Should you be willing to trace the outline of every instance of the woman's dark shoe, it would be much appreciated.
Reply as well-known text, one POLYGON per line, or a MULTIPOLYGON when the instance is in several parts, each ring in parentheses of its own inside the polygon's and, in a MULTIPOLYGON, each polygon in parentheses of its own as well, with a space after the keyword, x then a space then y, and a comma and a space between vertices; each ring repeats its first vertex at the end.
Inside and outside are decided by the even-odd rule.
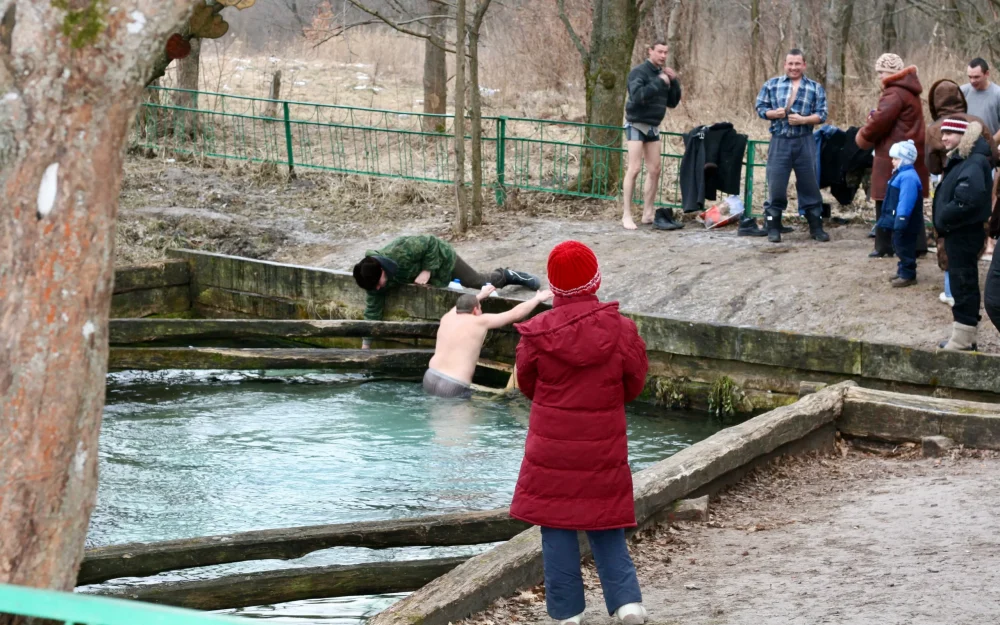
POLYGON ((893 254, 890 253, 880 252, 876 250, 869 253, 868 258, 882 258, 889 257, 893 254))

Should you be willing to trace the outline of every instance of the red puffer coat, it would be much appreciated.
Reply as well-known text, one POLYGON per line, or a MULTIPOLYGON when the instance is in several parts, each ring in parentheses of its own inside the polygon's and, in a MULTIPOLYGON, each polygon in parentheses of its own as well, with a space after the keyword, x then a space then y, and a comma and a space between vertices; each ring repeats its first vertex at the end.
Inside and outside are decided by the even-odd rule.
POLYGON ((516 351, 517 380, 522 392, 533 401, 524 456, 510 511, 512 517, 537 525, 558 529, 601 530, 635 526, 632 479, 628 461, 625 404, 635 399, 643 389, 648 365, 644 344, 633 321, 619 315, 617 302, 601 303, 595 295, 568 298, 556 297, 551 310, 515 326, 522 336, 516 351))

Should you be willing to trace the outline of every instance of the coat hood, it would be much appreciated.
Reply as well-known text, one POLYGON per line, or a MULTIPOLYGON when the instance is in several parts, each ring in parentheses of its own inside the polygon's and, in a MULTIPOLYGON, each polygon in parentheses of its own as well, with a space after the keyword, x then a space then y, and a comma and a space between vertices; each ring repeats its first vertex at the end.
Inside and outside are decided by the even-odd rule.
POLYGON ((596 296, 584 296, 575 298, 565 298, 560 305, 525 322, 514 325, 524 340, 530 341, 533 347, 575 367, 593 366, 606 360, 618 347, 618 342, 622 329, 621 317, 618 311, 618 302, 600 303, 596 296))
POLYGON ((936 121, 946 116, 967 113, 967 101, 958 84, 950 79, 942 79, 935 82, 930 88, 928 95, 929 108, 932 120, 936 121))
POLYGON ((901 71, 886 77, 882 81, 883 89, 894 86, 906 89, 918 97, 922 92, 922 86, 918 78, 916 66, 909 66, 901 71))
POLYGON ((989 160, 993 159, 990 147, 988 143, 982 136, 983 128, 979 122, 974 121, 969 123, 966 131, 958 145, 955 149, 949 152, 949 158, 967 159, 971 154, 976 153, 982 154, 989 160))

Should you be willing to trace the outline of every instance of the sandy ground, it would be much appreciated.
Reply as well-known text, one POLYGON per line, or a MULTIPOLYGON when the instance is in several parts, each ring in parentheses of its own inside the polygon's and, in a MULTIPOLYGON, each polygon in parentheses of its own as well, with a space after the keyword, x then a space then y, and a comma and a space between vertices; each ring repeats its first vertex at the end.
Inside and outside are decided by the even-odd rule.
MULTIPOLYGON (((811 240, 803 222, 777 246, 759 238, 736 237, 734 227, 710 232, 694 221, 683 230, 667 233, 644 227, 634 233, 622 230, 613 203, 535 195, 515 199, 502 208, 488 207, 484 225, 453 244, 465 261, 484 270, 504 265, 544 275, 547 254, 556 243, 573 237, 594 247, 604 275, 601 297, 620 301, 624 309, 690 319, 850 337, 931 348, 950 334, 951 310, 938 300, 944 277, 931 257, 919 261, 917 286, 893 290, 888 282, 896 273, 896 259, 871 259, 867 225, 828 226, 833 241, 823 244, 811 240)), ((130 158, 127 165, 117 243, 119 266, 160 258, 169 247, 182 247, 347 270, 370 248, 381 246, 400 234, 430 233, 450 237, 452 191, 446 186, 307 173, 290 182, 254 167, 194 167, 152 159, 130 158)), ((981 351, 1000 352, 1000 335, 985 316, 978 336, 981 351)), ((982 260, 980 276, 984 281, 988 262, 982 260)), ((519 297, 518 288, 508 288, 509 295, 519 297)))
MULTIPOLYGON (((1000 463, 994 455, 928 460, 887 459, 850 452, 847 456, 788 459, 751 476, 713 501, 708 524, 681 524, 647 533, 632 548, 652 625, 734 625, 844 623, 917 624, 976 624, 994 622, 1000 612, 1000 571, 995 564, 1000 553, 1000 520, 994 512, 1000 496, 1000 463)), ((500 602, 491 610, 465 621, 466 625, 497 623, 548 623, 541 587, 500 602)), ((588 608, 584 624, 607 625, 617 622, 606 614, 592 564, 586 572, 588 608)))

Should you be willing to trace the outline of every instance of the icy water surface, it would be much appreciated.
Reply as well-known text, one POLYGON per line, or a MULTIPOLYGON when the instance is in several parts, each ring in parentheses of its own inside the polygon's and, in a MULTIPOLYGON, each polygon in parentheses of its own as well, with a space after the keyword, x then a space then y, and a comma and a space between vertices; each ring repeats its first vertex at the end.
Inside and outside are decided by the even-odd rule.
MULTIPOLYGON (((124 373, 109 376, 107 402, 101 435, 99 495, 88 538, 88 545, 173 539, 260 529, 397 518, 508 506, 521 461, 530 405, 525 399, 478 399, 462 402, 426 397, 417 384, 390 381, 359 384, 359 376, 324 374, 253 374, 162 372, 153 375, 124 373)), ((719 426, 705 415, 645 415, 629 413, 630 462, 637 471, 715 432, 719 426)), ((205 578, 221 574, 289 567, 418 558, 477 553, 482 547, 427 549, 329 549, 292 561, 261 561, 167 573, 146 581, 205 578)), ((327 599, 241 609, 239 615, 299 623, 358 624, 399 597, 391 596, 327 599)))

